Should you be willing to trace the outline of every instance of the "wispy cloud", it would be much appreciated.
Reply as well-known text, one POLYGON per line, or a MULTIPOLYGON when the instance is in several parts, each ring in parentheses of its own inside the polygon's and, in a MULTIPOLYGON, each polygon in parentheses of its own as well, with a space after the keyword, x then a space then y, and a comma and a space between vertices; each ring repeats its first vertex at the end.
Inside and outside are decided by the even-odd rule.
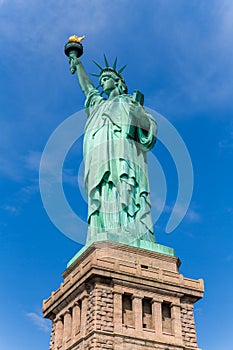
POLYGON ((23 211, 23 208, 24 204, 28 203, 37 192, 38 194, 39 188, 38 183, 36 182, 21 187, 18 191, 11 194, 11 197, 6 199, 4 204, 0 207, 1 210, 3 210, 11 216, 14 216, 21 215, 23 211))
MULTIPOLYGON (((184 220, 186 220, 191 223, 196 223, 201 221, 201 215, 195 210, 191 208, 189 208, 184 218, 184 220)), ((184 209, 182 205, 176 205, 175 209, 177 216, 179 216, 183 215, 184 211, 184 209)), ((164 209, 165 214, 166 213, 170 213, 174 210, 174 206, 172 205, 166 205, 164 209)))
POLYGON ((193 209, 189 208, 189 209, 186 214, 186 218, 189 222, 196 223, 201 221, 201 217, 200 213, 199 213, 193 209))
POLYGON ((20 210, 21 209, 17 206, 13 205, 6 205, 8 204, 1 206, 1 210, 2 209, 10 214, 14 216, 19 214, 20 210))
POLYGON ((41 152, 30 150, 27 155, 22 156, 22 159, 24 163, 24 167, 29 170, 36 171, 40 170, 39 169, 40 162, 41 156, 41 152))
POLYGON ((25 175, 29 180, 34 178, 36 174, 32 172, 37 172, 37 178, 40 164, 41 152, 29 150, 27 154, 21 155, 17 154, 17 150, 13 150, 9 148, 9 150, 1 149, 0 152, 0 174, 16 182, 25 182, 25 175))
POLYGON ((16 157, 9 157, 9 152, 7 156, 7 154, 0 154, 0 175, 1 175, 9 179, 14 181, 19 182, 22 180, 22 175, 17 163, 13 160, 16 160, 16 157))
POLYGON ((63 182, 72 186, 73 186, 77 187, 78 177, 78 175, 74 173, 74 169, 69 168, 65 168, 64 170, 63 168, 63 182))
POLYGON ((85 34, 91 41, 91 33, 97 35, 103 33, 106 27, 111 24, 113 16, 116 16, 121 10, 117 4, 111 4, 103 0, 95 1, 91 1, 91 14, 90 11, 90 5, 82 1, 70 1, 69 4, 61 0, 51 0, 49 5, 44 5, 39 1, 34 0, 29 9, 27 1, 17 1, 13 9, 10 3, 7 10, 17 19, 17 26, 15 23, 16 21, 10 21, 4 18, 0 26, 3 37, 9 41, 13 40, 22 47, 27 46, 28 51, 37 52, 50 52, 55 47, 60 44, 60 40, 64 40, 64 36, 68 38, 72 34, 76 33, 78 28, 80 35, 85 34), (40 17, 36 16, 43 10, 43 26, 40 17), (60 24, 51 26, 51 22, 60 24), (36 45, 28 45, 32 42, 36 42, 36 45), (20 31, 21 35, 17 35, 20 31), (111 16, 108 15, 111 11, 111 16))
POLYGON ((26 203, 29 202, 29 201, 34 194, 38 193, 39 189, 38 183, 36 180, 35 183, 32 183, 21 188, 15 196, 16 199, 18 199, 18 201, 26 203))
POLYGON ((41 315, 34 312, 29 312, 31 313, 27 313, 26 315, 33 323, 37 328, 47 333, 50 332, 50 324, 49 320, 44 319, 41 315))
POLYGON ((233 150, 233 139, 222 139, 224 140, 220 140, 218 143, 218 146, 220 150, 233 150))
POLYGON ((226 258, 226 262, 230 263, 233 262, 233 254, 229 254, 226 258))
POLYGON ((231 58, 233 53, 232 45, 233 25, 232 17, 233 11, 233 4, 231 0, 222 2, 213 0, 211 3, 189 2, 181 1, 174 6, 170 6, 169 2, 166 1, 157 8, 155 18, 159 13, 164 22, 162 24, 159 19, 154 22, 155 30, 154 34, 159 43, 158 33, 160 34, 165 46, 161 43, 160 51, 164 56, 164 60, 158 60, 162 71, 168 80, 166 85, 161 87, 157 94, 151 89, 151 101, 158 101, 159 105, 168 108, 167 105, 175 108, 176 113, 181 115, 194 114, 200 111, 214 109, 223 105, 230 106, 233 96, 232 84, 233 74, 233 67, 231 58), (204 19, 208 12, 208 18, 204 19), (190 106, 187 110, 187 102, 190 106), (165 11, 168 13, 164 16, 165 11))
POLYGON ((226 132, 226 137, 220 140, 219 139, 218 146, 220 150, 224 150, 225 152, 225 150, 232 151, 233 149, 233 128, 231 124, 230 129, 231 130, 226 132))
POLYGON ((232 215, 233 215, 233 207, 228 207, 224 210, 226 210, 227 214, 232 215))

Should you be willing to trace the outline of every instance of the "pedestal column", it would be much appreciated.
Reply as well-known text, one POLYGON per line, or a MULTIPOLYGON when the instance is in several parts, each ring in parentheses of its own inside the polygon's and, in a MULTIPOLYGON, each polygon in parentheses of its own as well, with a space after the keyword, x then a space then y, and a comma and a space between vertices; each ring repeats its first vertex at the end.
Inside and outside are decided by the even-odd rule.
POLYGON ((66 347, 67 341, 71 338, 72 322, 71 310, 67 310, 64 315, 64 323, 63 340, 63 346, 66 347))
POLYGON ((81 316, 80 331, 80 335, 81 337, 85 336, 86 330, 87 311, 88 297, 88 295, 86 291, 82 296, 81 299, 81 316))
POLYGON ((114 302, 113 300, 114 306, 114 331, 117 333, 121 333, 122 331, 122 294, 118 291, 114 291, 114 302))
POLYGON ((63 337, 63 331, 64 327, 63 326, 63 322, 62 317, 58 317, 56 321, 54 322, 56 322, 55 329, 55 340, 54 342, 55 346, 55 350, 59 349, 62 345, 63 337))
POLYGON ((180 305, 176 304, 173 303, 171 306, 171 310, 172 326, 173 334, 175 335, 176 339, 182 340, 182 333, 181 318, 180 305))
POLYGON ((162 317, 161 302, 157 301, 158 300, 153 299, 152 306, 152 317, 154 321, 153 322, 154 327, 156 335, 161 336, 162 336, 162 317))
POLYGON ((133 294, 132 300, 133 304, 134 322, 135 326, 135 330, 141 331, 142 329, 142 297, 134 295, 133 294))
POLYGON ((80 303, 76 302, 75 301, 72 311, 72 338, 76 336, 80 331, 80 324, 81 316, 80 307, 80 303))

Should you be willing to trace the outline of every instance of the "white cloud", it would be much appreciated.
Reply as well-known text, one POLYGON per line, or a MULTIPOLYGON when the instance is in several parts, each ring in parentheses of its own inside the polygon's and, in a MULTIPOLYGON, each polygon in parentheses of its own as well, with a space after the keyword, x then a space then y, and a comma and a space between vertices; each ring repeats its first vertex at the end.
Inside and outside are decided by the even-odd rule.
POLYGON ((231 254, 226 257, 226 262, 230 263, 233 262, 233 254, 231 254))
POLYGON ((161 88, 156 97, 152 89, 151 100, 157 101, 161 104, 173 106, 177 112, 183 115, 191 114, 212 109, 214 110, 218 107, 232 105, 233 92, 232 87, 233 71, 232 58, 233 50, 232 46, 233 24, 232 18, 233 12, 233 2, 230 0, 221 2, 215 1, 203 3, 197 2, 188 2, 182 1, 177 4, 170 6, 170 2, 164 2, 164 6, 159 6, 158 10, 162 19, 164 15, 163 23, 159 20, 155 22, 154 34, 159 44, 158 31, 158 26, 164 46, 162 42, 160 52, 164 55, 164 60, 162 58, 158 62, 164 72, 165 79, 169 79, 166 86, 161 88), (168 14, 164 16, 166 9, 168 14), (190 106, 187 110, 187 102, 190 106))
POLYGON ((225 134, 227 136, 221 140, 219 140, 218 145, 218 146, 220 150, 224 150, 225 152, 225 150, 232 151, 233 149, 233 127, 231 124, 230 128, 230 132, 229 129, 228 129, 225 134))
POLYGON ((220 17, 219 15, 219 17, 221 21, 221 27, 220 25, 222 37, 223 36, 224 36, 225 42, 222 43, 225 44, 226 44, 226 40, 228 39, 231 46, 232 46, 232 41, 233 21, 232 22, 233 15, 233 4, 232 0, 226 0, 218 4, 220 17))
POLYGON ((24 186, 14 193, 12 193, 11 198, 6 200, 6 203, 0 207, 0 209, 4 210, 5 211, 11 215, 14 216, 18 215, 22 213, 23 207, 24 204, 29 202, 34 194, 36 194, 39 190, 38 183, 32 183, 32 184, 24 186))
MULTIPOLYGON (((191 208, 189 208, 185 216, 184 215, 184 220, 186 220, 191 223, 201 222, 201 215, 195 210, 191 208)), ((183 215, 184 211, 184 209, 182 205, 180 204, 181 205, 176 205, 175 210, 176 215, 179 216, 183 215)), ((174 210, 174 206, 172 205, 166 205, 164 209, 165 214, 166 213, 170 213, 174 210)))
POLYGON ((41 156, 41 152, 33 151, 29 151, 27 155, 22 157, 22 159, 24 162, 25 167, 30 170, 34 171, 38 171, 39 169, 40 162, 41 156))
POLYGON ((224 149, 224 150, 228 149, 229 150, 233 150, 233 140, 232 140, 222 139, 224 140, 220 140, 218 143, 219 150, 220 149, 224 149))
POLYGON ((27 179, 31 179, 32 174, 27 171, 39 172, 40 160, 41 156, 41 152, 34 151, 30 151, 25 155, 21 155, 17 154, 17 150, 8 149, 0 149, 0 174, 8 178, 17 182, 25 182, 25 174, 27 174, 27 179))
POLYGON ((8 156, 10 155, 4 154, 0 154, 0 174, 8 178, 17 182, 21 181, 22 179, 21 173, 18 166, 17 166, 16 162, 12 161, 12 158, 8 156))
POLYGON ((50 324, 49 320, 44 319, 42 316, 34 312, 29 312, 31 313, 27 313, 26 315, 35 325, 39 329, 47 333, 48 332, 50 332, 50 324))
POLYGON ((225 209, 226 211, 229 215, 233 215, 233 207, 229 207, 225 209))
POLYGON ((27 185, 21 188, 17 194, 16 197, 18 196, 19 200, 20 201, 26 203, 30 200, 33 195, 37 193, 39 189, 38 183, 36 180, 36 182, 29 185, 27 185))
POLYGON ((186 214, 186 219, 190 222, 194 222, 192 223, 199 222, 201 221, 201 215, 196 211, 190 208, 189 208, 186 214))
POLYGON ((5 204, 7 205, 3 205, 1 208, 9 213, 13 215, 17 215, 18 214, 20 210, 19 207, 13 205, 9 205, 5 204))
POLYGON ((0 27, 2 36, 9 41, 13 40, 18 45, 25 46, 29 51, 42 53, 49 52, 50 54, 57 45, 61 45, 61 40, 66 40, 70 35, 75 34, 81 35, 85 34, 88 40, 94 41, 97 35, 100 39, 102 34, 108 26, 113 24, 117 25, 117 22, 113 21, 113 17, 117 17, 121 10, 117 3, 111 3, 104 0, 86 2, 79 0, 71 0, 68 2, 61 0, 51 0, 47 5, 35 0, 31 3, 29 8, 27 1, 15 1, 14 8, 8 3, 8 9, 13 20, 3 19, 0 27), (43 11, 43 22, 41 22, 41 16, 37 15, 43 11))
POLYGON ((70 185, 77 187, 78 183, 78 175, 76 174, 74 174, 74 169, 70 169, 66 168, 64 169, 63 170, 63 182, 70 185))

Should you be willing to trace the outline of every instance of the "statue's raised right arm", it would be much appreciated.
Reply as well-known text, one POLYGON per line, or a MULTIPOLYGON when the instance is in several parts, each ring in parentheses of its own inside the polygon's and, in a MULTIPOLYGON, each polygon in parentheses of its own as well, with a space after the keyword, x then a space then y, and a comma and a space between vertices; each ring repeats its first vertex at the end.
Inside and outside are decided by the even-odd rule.
POLYGON ((81 61, 74 55, 73 56, 71 52, 69 58, 70 67, 70 70, 73 75, 75 72, 76 71, 78 78, 79 84, 86 97, 91 90, 94 88, 94 84, 93 83, 86 72, 83 66, 81 61))

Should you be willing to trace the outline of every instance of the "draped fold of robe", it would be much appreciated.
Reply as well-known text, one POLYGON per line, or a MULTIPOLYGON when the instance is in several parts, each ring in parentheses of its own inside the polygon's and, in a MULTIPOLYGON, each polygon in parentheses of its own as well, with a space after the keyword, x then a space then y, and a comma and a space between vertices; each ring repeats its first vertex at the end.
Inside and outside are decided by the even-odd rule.
POLYGON ((131 243, 138 239, 142 239, 154 242, 153 228, 150 210, 149 186, 146 153, 154 146, 157 127, 154 119, 142 108, 143 114, 142 118, 146 118, 147 131, 142 129, 139 121, 131 116, 129 104, 133 99, 131 95, 121 95, 107 100, 103 98, 97 90, 93 89, 89 93, 86 99, 85 105, 88 118, 85 129, 84 144, 85 178, 85 186, 88 198, 88 233, 87 242, 95 241, 99 234, 105 232, 113 234, 120 243, 131 243))

